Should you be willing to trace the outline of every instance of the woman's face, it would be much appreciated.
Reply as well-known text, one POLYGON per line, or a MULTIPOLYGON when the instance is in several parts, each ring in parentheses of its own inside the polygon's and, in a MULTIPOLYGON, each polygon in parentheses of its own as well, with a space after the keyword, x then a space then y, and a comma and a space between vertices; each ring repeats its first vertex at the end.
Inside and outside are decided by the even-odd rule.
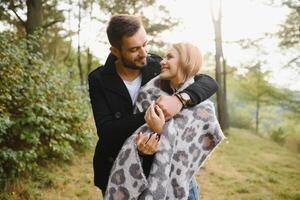
POLYGON ((174 81, 177 77, 178 68, 179 62, 179 55, 177 51, 173 48, 172 47, 167 50, 163 59, 160 63, 161 65, 161 69, 160 78, 164 80, 172 80, 174 81))

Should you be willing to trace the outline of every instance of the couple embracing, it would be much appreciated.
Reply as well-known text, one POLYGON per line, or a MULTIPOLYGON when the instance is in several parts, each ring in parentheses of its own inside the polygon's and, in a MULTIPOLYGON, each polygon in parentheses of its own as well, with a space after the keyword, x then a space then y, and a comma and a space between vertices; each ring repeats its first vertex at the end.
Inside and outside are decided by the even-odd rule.
POLYGON ((145 30, 139 17, 128 15, 115 15, 110 19, 107 29, 107 35, 111 45, 110 49, 111 53, 108 57, 104 66, 98 68, 89 74, 89 92, 95 121, 99 138, 95 151, 93 163, 94 169, 94 184, 100 188, 105 199, 151 199, 155 200, 164 199, 198 199, 198 187, 195 178, 195 174, 207 157, 222 140, 224 136, 215 115, 213 103, 208 98, 215 93, 218 87, 215 81, 210 77, 200 73, 202 65, 202 56, 198 48, 188 43, 179 43, 171 45, 165 53, 163 58, 147 53, 147 38, 145 30))

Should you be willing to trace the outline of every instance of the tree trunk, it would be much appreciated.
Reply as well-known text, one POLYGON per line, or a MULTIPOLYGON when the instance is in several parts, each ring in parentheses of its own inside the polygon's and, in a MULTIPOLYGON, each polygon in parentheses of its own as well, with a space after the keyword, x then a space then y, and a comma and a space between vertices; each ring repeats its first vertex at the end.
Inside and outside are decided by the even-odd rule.
POLYGON ((256 106, 256 112, 255 121, 256 119, 255 124, 255 132, 258 136, 259 132, 259 118, 260 106, 260 102, 262 94, 260 90, 259 89, 260 87, 261 89, 261 83, 262 79, 260 71, 261 71, 260 64, 255 66, 257 81, 256 79, 257 84, 256 82, 258 88, 257 87, 256 106))
POLYGON ((86 78, 88 78, 88 74, 91 72, 92 64, 92 54, 90 52, 90 48, 88 48, 87 51, 87 71, 86 78))
MULTIPOLYGON (((220 56, 216 53, 215 57, 216 67, 216 80, 219 85, 219 91, 218 89, 216 96, 217 94, 217 107, 218 119, 222 129, 224 128, 224 112, 223 108, 222 87, 221 67, 220 60, 220 56)), ((216 51, 217 53, 217 48, 216 51)))
MULTIPOLYGON (((85 77, 87 81, 89 73, 91 72, 92 66, 92 61, 93 57, 90 51, 90 48, 88 48, 87 51, 87 66, 86 77, 85 77)), ((93 5, 94 1, 89 2, 91 3, 90 6, 89 19, 90 17, 90 24, 93 20, 92 13, 93 9, 93 5)), ((91 28, 91 25, 90 26, 91 28)))
POLYGON ((33 33, 38 27, 42 26, 43 19, 43 15, 42 0, 26 0, 27 10, 27 20, 25 24, 26 31, 27 35, 29 35, 33 33))
POLYGON ((223 55, 223 63, 222 61, 223 67, 223 92, 224 90, 223 95, 224 111, 224 127, 225 129, 229 128, 229 123, 230 125, 229 118, 228 110, 227 97, 227 74, 226 65, 226 61, 223 55))
POLYGON ((222 41, 221 21, 222 17, 221 12, 221 0, 220 2, 220 7, 219 5, 217 16, 215 16, 213 10, 211 12, 215 35, 215 44, 216 52, 215 56, 216 68, 216 80, 219 85, 219 89, 217 92, 217 102, 218 118, 221 128, 224 130, 228 128, 228 116, 227 112, 226 85, 226 79, 225 60, 223 56, 222 41), (222 71, 222 66, 221 59, 223 59, 223 74, 222 71))
POLYGON ((72 59, 72 63, 70 59, 69 59, 71 54, 72 48, 72 36, 71 31, 72 33, 71 26, 71 17, 72 5, 72 1, 70 0, 68 2, 69 6, 68 13, 68 34, 70 38, 70 41, 68 43, 68 49, 63 61, 64 61, 64 63, 69 69, 69 76, 71 80, 74 76, 74 73, 72 67, 74 63, 72 59))
POLYGON ((259 118, 260 104, 260 99, 259 96, 256 100, 256 124, 255 131, 258 136, 259 133, 259 118))
POLYGON ((81 3, 80 1, 82 0, 79 0, 78 3, 78 39, 77 56, 77 61, 79 72, 80 80, 80 84, 82 85, 84 84, 83 77, 83 73, 81 61, 81 52, 80 41, 80 37, 81 21, 81 3))

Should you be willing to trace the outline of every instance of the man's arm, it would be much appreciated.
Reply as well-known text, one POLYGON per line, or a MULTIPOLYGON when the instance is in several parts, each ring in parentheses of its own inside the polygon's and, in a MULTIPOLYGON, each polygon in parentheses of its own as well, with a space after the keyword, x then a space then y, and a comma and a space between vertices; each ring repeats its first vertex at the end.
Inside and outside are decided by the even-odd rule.
POLYGON ((183 106, 194 106, 204 101, 210 97, 218 90, 218 86, 215 80, 209 76, 207 75, 202 74, 200 75, 195 76, 195 82, 181 92, 186 94, 189 96, 190 100, 188 104, 184 105, 184 101, 179 98, 176 96, 161 96, 157 99, 156 103, 163 111, 167 120, 171 118, 178 113, 179 113, 183 106))
POLYGON ((95 77, 89 75, 89 91, 90 97, 94 118, 96 125, 98 135, 101 139, 107 145, 116 145, 121 146, 126 139, 140 126, 145 123, 144 116, 145 113, 132 114, 132 115, 125 117, 121 119, 116 119, 112 112, 109 108, 110 106, 105 98, 103 88, 102 90, 101 85, 95 77), (100 137, 99 132, 101 135, 100 137))
POLYGON ((218 85, 216 81, 212 78, 209 76, 204 74, 200 74, 200 75, 195 76, 195 82, 182 91, 183 93, 187 93, 190 96, 192 104, 186 106, 191 106, 196 105, 204 101, 212 96, 218 89, 218 85))

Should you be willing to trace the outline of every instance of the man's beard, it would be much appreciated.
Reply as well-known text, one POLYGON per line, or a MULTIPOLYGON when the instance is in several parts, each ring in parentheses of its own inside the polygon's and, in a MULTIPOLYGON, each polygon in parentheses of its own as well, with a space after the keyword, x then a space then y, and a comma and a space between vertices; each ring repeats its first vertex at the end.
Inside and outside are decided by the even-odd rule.
POLYGON ((145 66, 148 64, 146 62, 145 65, 141 66, 137 66, 136 64, 132 62, 127 60, 126 58, 121 55, 121 57, 120 57, 123 64, 125 68, 131 69, 134 70, 140 70, 145 66))

